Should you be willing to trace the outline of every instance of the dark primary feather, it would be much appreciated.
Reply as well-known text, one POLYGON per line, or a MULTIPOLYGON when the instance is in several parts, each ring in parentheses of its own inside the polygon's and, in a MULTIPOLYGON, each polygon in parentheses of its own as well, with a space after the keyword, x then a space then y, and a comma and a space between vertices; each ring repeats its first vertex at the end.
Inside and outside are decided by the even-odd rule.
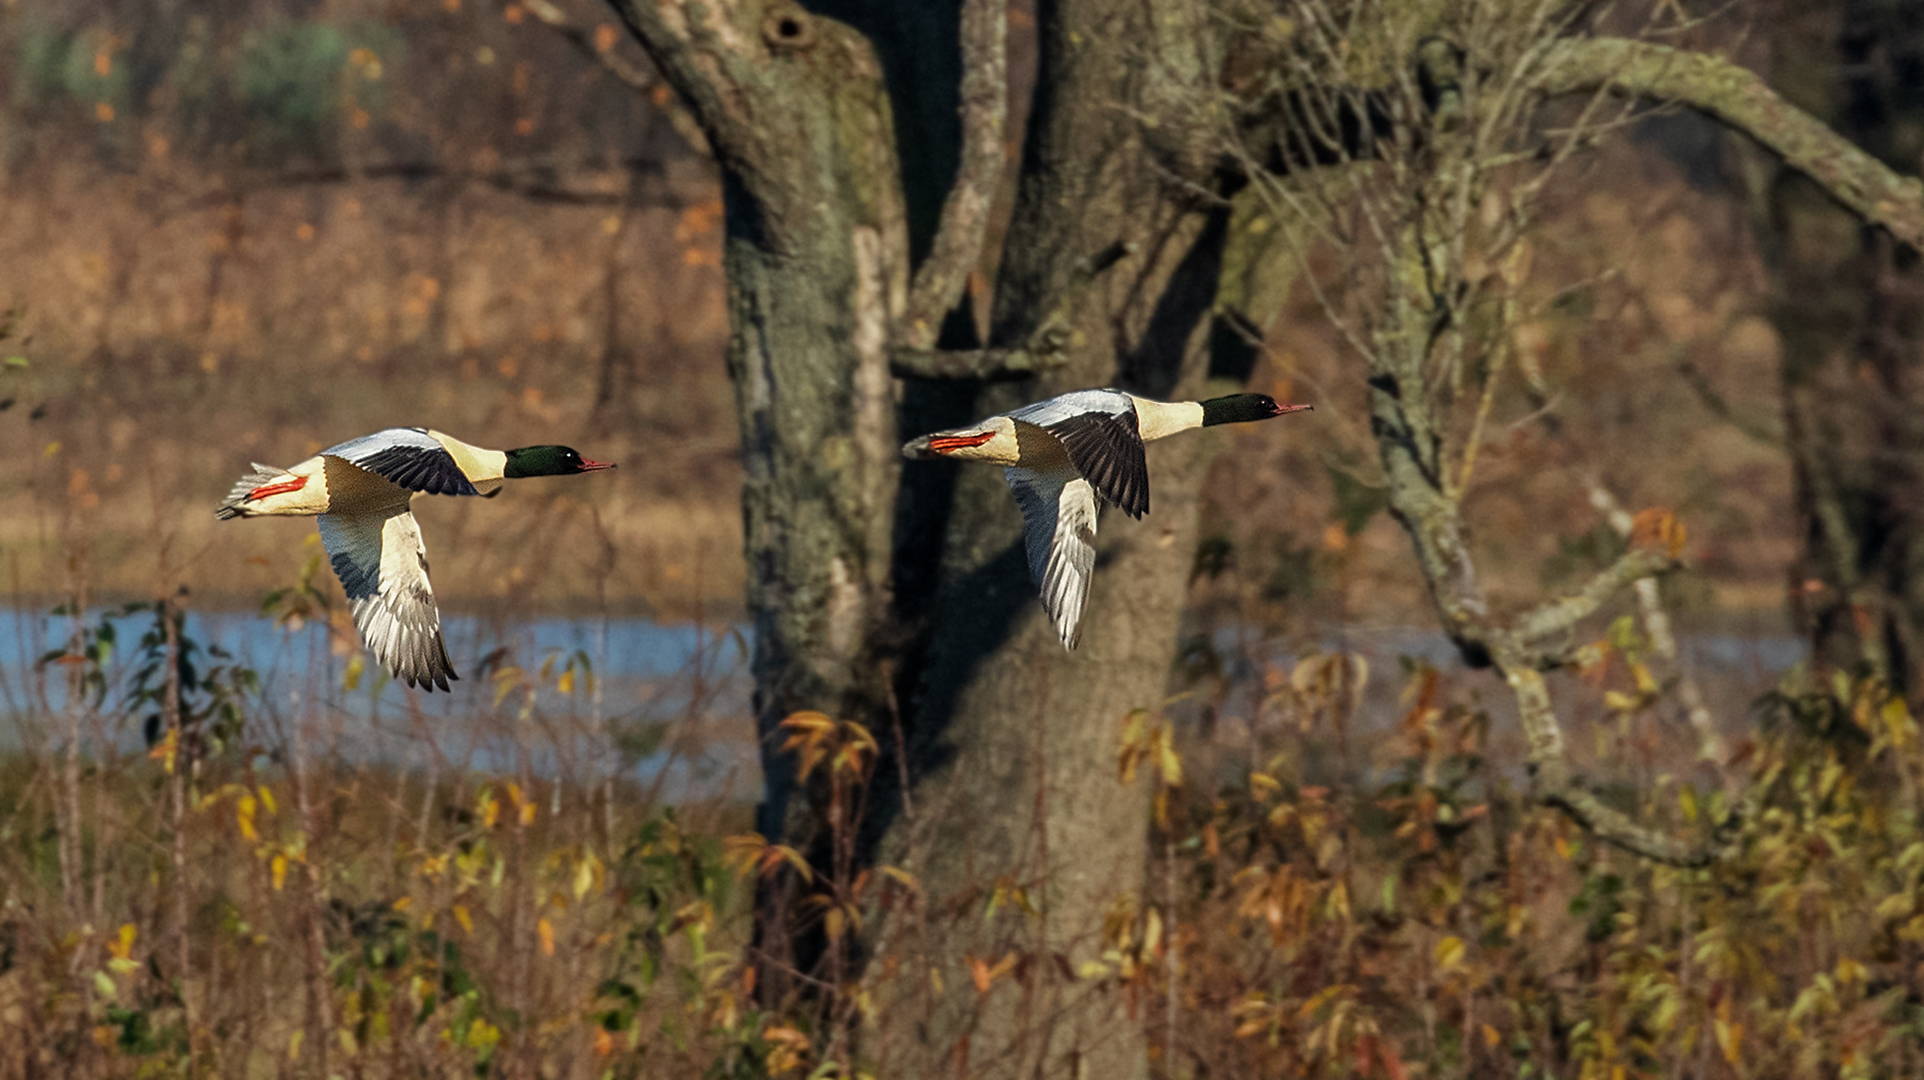
POLYGON ((392 428, 341 443, 321 453, 347 461, 409 490, 434 495, 479 495, 478 491, 441 444, 421 428, 392 428))
POLYGON ((1045 426, 1062 444, 1074 466, 1104 498, 1134 518, 1141 518, 1149 509, 1149 487, 1145 450, 1135 412, 1131 410, 1120 413, 1084 412, 1051 423, 1045 426))
POLYGON ((355 464, 404 488, 432 495, 479 495, 478 491, 444 450, 438 449, 432 451, 409 447, 392 447, 356 460, 355 464))

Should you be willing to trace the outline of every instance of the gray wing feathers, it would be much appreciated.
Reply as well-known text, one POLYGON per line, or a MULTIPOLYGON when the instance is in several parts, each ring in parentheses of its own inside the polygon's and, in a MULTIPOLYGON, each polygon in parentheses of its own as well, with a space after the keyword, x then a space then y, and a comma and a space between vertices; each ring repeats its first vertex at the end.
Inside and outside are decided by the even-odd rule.
POLYGON ((1066 648, 1074 649, 1080 640, 1080 624, 1093 572, 1097 511, 1096 491, 1089 482, 1067 469, 1040 472, 1019 467, 1005 469, 1005 477, 1023 512, 1025 545, 1032 576, 1040 590, 1041 600, 1066 648))
POLYGON ((396 678, 424 689, 449 689, 448 680, 458 679, 448 658, 429 579, 425 551, 416 520, 404 508, 390 513, 361 515, 325 514, 317 519, 330 560, 347 594, 354 620, 367 648, 396 678))
POLYGON ((339 458, 384 478, 408 490, 437 495, 476 495, 480 493, 441 443, 420 428, 390 428, 338 444, 323 451, 323 455, 339 458))
POLYGON ((1126 393, 1112 389, 1086 389, 1066 393, 1010 411, 1005 415, 1045 427, 1074 416, 1092 413, 1112 415, 1133 412, 1134 403, 1126 393))
POLYGON ((1124 392, 1111 389, 1096 389, 1071 392, 1006 413, 1013 419, 1038 426, 1055 437, 1082 476, 1091 481, 1100 495, 1132 517, 1139 518, 1149 510, 1149 487, 1145 452, 1133 399, 1124 392))

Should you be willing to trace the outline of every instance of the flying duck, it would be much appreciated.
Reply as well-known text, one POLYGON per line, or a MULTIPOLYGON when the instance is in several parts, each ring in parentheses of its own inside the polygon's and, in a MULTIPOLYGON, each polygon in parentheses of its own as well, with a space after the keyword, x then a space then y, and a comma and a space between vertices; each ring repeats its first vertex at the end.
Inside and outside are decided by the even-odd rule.
POLYGON ((349 600, 355 623, 368 649, 396 678, 425 690, 449 690, 449 680, 458 679, 447 654, 429 579, 425 549, 410 504, 415 494, 494 496, 505 479, 580 473, 612 468, 612 463, 587 461, 571 447, 548 445, 502 450, 483 449, 428 428, 390 428, 336 445, 286 470, 255 463, 216 510, 219 520, 266 515, 316 516, 325 548, 349 600))
POLYGON ((1150 509, 1145 442, 1199 427, 1262 420, 1312 408, 1308 405, 1280 405, 1267 394, 1244 393, 1204 401, 1160 402, 1114 389, 1086 389, 1065 394, 988 418, 972 426, 931 433, 904 444, 903 455, 913 459, 951 458, 1005 465, 1005 478, 1022 511, 1028 563, 1044 604, 1066 648, 1075 649, 1093 567, 1098 495, 1137 519, 1150 509))

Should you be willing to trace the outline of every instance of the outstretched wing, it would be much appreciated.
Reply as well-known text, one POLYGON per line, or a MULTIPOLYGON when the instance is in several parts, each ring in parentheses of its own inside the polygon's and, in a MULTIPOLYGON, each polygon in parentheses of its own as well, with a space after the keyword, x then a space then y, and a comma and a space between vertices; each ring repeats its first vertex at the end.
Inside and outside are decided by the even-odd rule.
POLYGON ((1097 509, 1095 491, 1090 482, 1067 468, 1042 471, 1010 466, 1004 476, 1023 513, 1025 545, 1032 577, 1040 590, 1042 602, 1066 648, 1074 649, 1080 640, 1080 624, 1093 572, 1097 509))
POLYGON ((1010 412, 1009 417, 1039 426, 1059 440, 1072 463, 1105 499, 1136 519, 1149 510, 1149 489, 1145 450, 1133 400, 1124 392, 1112 390, 1086 390, 1066 394, 1010 412))
POLYGON ((458 679, 449 660, 428 575, 425 550, 415 518, 403 507, 385 512, 356 515, 336 513, 321 515, 317 520, 326 550, 347 595, 355 623, 369 652, 398 679, 424 689, 449 689, 449 680, 458 679))
POLYGON ((481 493, 442 443, 421 428, 390 428, 342 443, 323 451, 323 455, 339 458, 377 475, 405 489, 433 495, 477 495, 481 493))

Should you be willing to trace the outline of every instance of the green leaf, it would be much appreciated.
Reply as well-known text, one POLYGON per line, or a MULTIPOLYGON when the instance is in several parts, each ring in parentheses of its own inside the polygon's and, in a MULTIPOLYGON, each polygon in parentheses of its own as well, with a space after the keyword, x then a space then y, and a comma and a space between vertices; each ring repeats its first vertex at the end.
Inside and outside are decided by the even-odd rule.
POLYGON ((23 369, 29 367, 29 362, 26 357, 17 355, 7 357, 4 361, 5 368, 19 368, 23 369))

